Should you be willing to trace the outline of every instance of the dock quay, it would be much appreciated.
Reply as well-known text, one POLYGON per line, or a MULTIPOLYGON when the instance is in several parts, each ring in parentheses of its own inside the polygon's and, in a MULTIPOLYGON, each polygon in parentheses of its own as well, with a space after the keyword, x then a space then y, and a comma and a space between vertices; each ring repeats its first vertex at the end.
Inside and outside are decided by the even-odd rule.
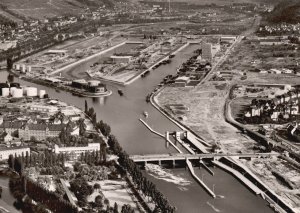
POLYGON ((175 140, 177 141, 186 149, 192 154, 196 154, 190 147, 179 138, 179 139, 176 138, 175 140))
POLYGON ((242 175, 242 174, 228 166, 219 161, 212 161, 212 163, 221 168, 230 173, 240 180, 245 185, 256 194, 262 194, 263 192, 256 186, 250 181, 242 175))
POLYGON ((82 59, 68 65, 62 67, 56 70, 55 70, 51 73, 48 75, 53 75, 61 72, 69 68, 71 68, 80 64, 94 58, 104 54, 123 45, 124 45, 128 42, 126 41, 124 41, 116 45, 104 50, 99 52, 99 53, 94 54, 82 59))
POLYGON ((216 196, 214 192, 201 180, 200 179, 195 173, 191 162, 187 159, 186 158, 186 163, 188 167, 190 172, 191 172, 191 174, 196 181, 214 198, 216 198, 216 196))

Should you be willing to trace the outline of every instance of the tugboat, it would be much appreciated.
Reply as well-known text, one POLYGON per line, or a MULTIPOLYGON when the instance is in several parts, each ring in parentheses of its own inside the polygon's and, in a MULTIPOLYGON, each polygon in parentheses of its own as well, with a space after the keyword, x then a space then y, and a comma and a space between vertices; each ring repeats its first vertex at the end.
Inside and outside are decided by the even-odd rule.
POLYGON ((122 96, 124 95, 122 94, 124 94, 122 90, 119 89, 118 92, 119 95, 122 96))
POLYGON ((148 94, 146 97, 146 102, 149 103, 150 101, 151 94, 148 94))
POLYGON ((146 118, 149 116, 147 112, 145 110, 143 113, 146 118))

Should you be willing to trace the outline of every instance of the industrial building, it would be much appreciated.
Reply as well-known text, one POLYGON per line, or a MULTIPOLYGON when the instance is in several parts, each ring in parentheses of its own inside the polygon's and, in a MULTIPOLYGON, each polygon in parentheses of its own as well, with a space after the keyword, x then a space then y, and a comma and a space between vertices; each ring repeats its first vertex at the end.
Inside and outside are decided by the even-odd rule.
POLYGON ((134 56, 121 56, 113 55, 109 57, 113 60, 113 62, 118 64, 121 63, 125 63, 123 64, 127 63, 130 63, 132 61, 133 57, 134 56))
POLYGON ((65 56, 66 55, 68 51, 66 50, 49 50, 44 54, 52 54, 61 56, 65 56))
POLYGON ((28 147, 7 147, 3 148, 0 148, 0 160, 8 160, 10 155, 16 156, 18 157, 23 155, 24 156, 28 155, 29 157, 30 155, 30 148, 28 147))
POLYGON ((218 44, 212 45, 214 44, 208 43, 203 43, 201 44, 202 52, 202 59, 204 59, 208 61, 212 61, 213 58, 220 49, 220 45, 218 44))
POLYGON ((236 40, 236 36, 225 36, 220 38, 220 43, 223 44, 231 44, 235 42, 236 40))
POLYGON ((105 93, 107 91, 106 86, 106 85, 101 83, 100 81, 94 80, 87 81, 83 79, 72 80, 71 86, 80 89, 84 89, 91 93, 105 93))
POLYGON ((67 154, 70 158, 70 160, 74 160, 79 158, 81 154, 81 153, 97 151, 100 151, 100 143, 89 143, 88 146, 82 147, 60 147, 57 145, 55 145, 53 152, 57 154, 62 153, 67 154))

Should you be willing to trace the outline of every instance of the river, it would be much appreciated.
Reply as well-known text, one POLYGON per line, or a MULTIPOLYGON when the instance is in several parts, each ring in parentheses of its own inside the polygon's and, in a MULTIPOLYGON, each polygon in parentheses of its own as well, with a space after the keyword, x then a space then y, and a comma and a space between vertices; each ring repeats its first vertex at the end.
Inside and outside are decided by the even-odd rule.
MULTIPOLYGON (((123 87, 112 84, 107 84, 108 89, 113 91, 112 96, 101 98, 84 98, 76 96, 64 91, 58 91, 54 89, 26 82, 16 78, 15 81, 25 85, 35 86, 41 89, 45 89, 51 98, 58 99, 81 108, 84 108, 84 100, 87 100, 89 106, 94 108, 97 113, 98 120, 102 119, 112 127, 112 132, 118 139, 123 148, 130 154, 149 154, 176 153, 177 151, 172 147, 166 148, 164 139, 152 133, 137 119, 144 118, 143 111, 147 111, 149 115, 147 122, 153 129, 163 134, 166 131, 172 131, 180 129, 165 117, 153 107, 145 101, 146 95, 149 94, 164 77, 169 74, 175 74, 177 67, 191 56, 193 51, 200 47, 196 45, 191 45, 186 48, 178 52, 170 64, 160 66, 145 78, 140 78, 130 85, 123 87), (117 89, 123 89, 124 96, 118 96, 117 89)), ((208 173, 204 175, 204 180, 211 188, 214 183, 216 193, 221 196, 216 199, 211 198, 194 180, 186 169, 163 170, 159 168, 145 173, 148 178, 155 183, 160 191, 167 196, 170 202, 178 208, 178 212, 228 212, 232 213, 249 212, 272 212, 265 201, 251 192, 237 180, 232 176, 220 169, 215 169, 216 175, 211 177, 208 173)), ((0 72, 0 79, 4 82, 7 78, 8 72, 0 72)), ((198 175, 201 179, 202 174, 196 169, 198 175)))

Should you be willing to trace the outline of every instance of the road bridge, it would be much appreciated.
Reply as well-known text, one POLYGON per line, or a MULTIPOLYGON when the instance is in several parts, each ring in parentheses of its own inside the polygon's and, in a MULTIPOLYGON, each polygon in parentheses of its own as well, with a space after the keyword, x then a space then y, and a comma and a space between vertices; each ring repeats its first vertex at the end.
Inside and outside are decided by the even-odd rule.
POLYGON ((139 163, 144 163, 151 162, 161 164, 161 162, 166 161, 173 161, 175 164, 175 161, 197 160, 208 159, 219 159, 223 157, 227 157, 248 158, 265 158, 275 156, 279 156, 282 154, 276 153, 206 153, 204 154, 194 154, 196 155, 188 154, 171 154, 151 155, 131 155, 130 157, 134 162, 139 163))

